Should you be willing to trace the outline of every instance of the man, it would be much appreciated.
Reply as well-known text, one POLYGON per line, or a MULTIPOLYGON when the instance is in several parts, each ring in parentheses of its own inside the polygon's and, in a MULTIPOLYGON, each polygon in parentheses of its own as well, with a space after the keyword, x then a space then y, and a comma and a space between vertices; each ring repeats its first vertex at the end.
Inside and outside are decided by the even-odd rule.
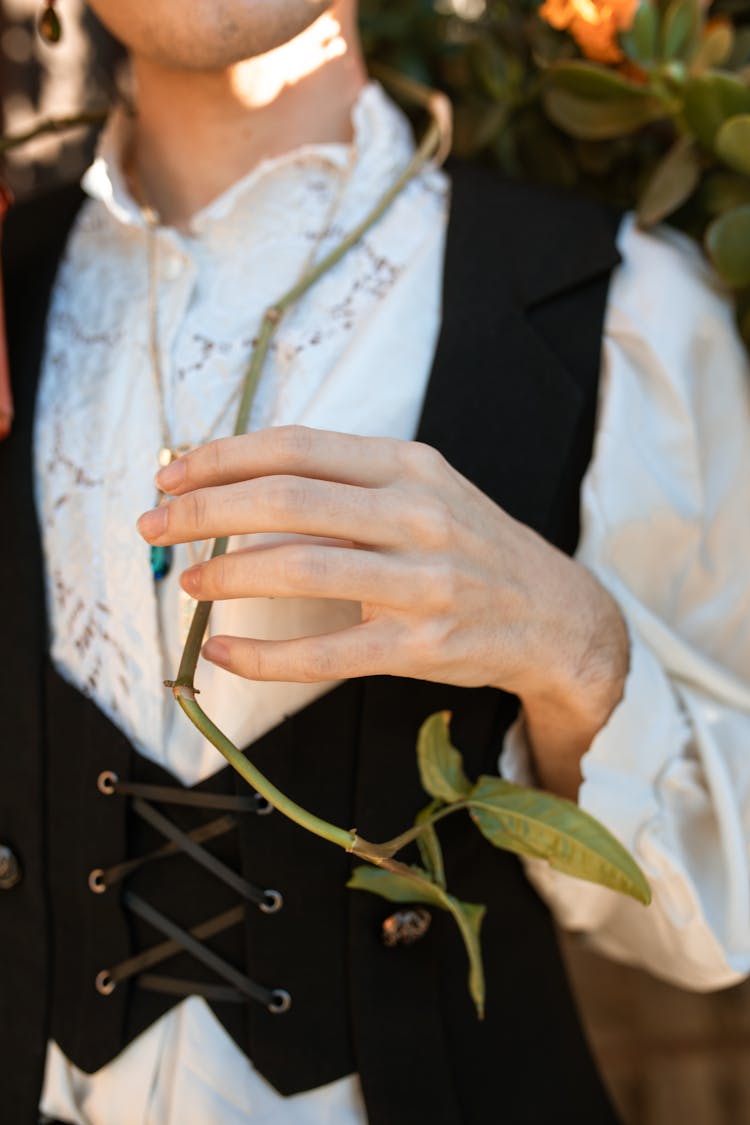
POLYGON ((300 803, 379 840, 404 829, 424 801, 415 777, 413 738, 427 713, 447 706, 471 773, 492 770, 503 745, 503 773, 577 799, 618 833, 648 871, 656 900, 649 910, 531 865, 530 873, 565 922, 590 932, 604 949, 697 989, 735 983, 750 966, 746 844, 750 693, 740 680, 747 664, 748 389, 728 307, 695 254, 674 236, 645 237, 624 223, 618 270, 613 217, 586 204, 528 193, 480 173, 453 169, 446 243, 447 178, 429 168, 400 197, 369 235, 284 318, 261 381, 248 435, 224 440, 262 313, 369 211, 408 160, 412 144, 400 115, 363 73, 353 2, 97 0, 94 10, 131 51, 138 116, 110 123, 82 199, 69 191, 8 228, 8 321, 19 416, 1 470, 14 548, 4 566, 10 605, 2 643, 17 656, 4 687, 10 749, 4 807, 7 1005, 15 998, 8 1114, 25 1125, 43 1073, 42 1113, 72 1123, 462 1121, 614 1121, 581 1042, 547 916, 512 858, 484 846, 469 823, 445 826, 449 884, 465 899, 490 902, 483 939, 488 975, 488 1018, 479 1025, 466 998, 463 952, 448 919, 436 918, 414 946, 385 949, 380 935, 388 904, 345 890, 347 858, 254 803, 159 687, 182 648, 181 595, 218 600, 197 678, 205 708, 300 803), (172 499, 139 520, 147 544, 178 552, 159 581, 131 524, 152 502, 157 452, 191 446, 156 482, 172 499), (39 550, 31 507, 32 480, 42 529, 51 665, 45 670, 39 550), (203 544, 228 533, 233 551, 209 562, 203 544))

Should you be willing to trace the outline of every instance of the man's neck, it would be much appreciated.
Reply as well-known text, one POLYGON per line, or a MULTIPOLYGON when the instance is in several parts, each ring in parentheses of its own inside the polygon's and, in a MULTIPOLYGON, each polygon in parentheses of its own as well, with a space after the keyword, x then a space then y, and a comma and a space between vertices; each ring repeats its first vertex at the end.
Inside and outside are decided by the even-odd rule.
POLYGON ((132 60, 136 86, 137 116, 132 149, 128 156, 129 171, 142 198, 167 225, 186 226, 190 217, 265 159, 277 156, 308 143, 345 142, 351 140, 351 109, 367 78, 350 4, 341 3, 296 39, 275 51, 216 73, 170 70, 137 55, 132 60))

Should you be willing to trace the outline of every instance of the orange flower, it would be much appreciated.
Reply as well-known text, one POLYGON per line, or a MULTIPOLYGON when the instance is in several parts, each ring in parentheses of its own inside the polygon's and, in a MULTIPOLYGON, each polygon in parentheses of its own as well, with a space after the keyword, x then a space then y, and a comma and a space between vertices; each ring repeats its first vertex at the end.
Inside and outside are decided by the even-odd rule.
POLYGON ((545 0, 539 10, 540 16, 554 28, 568 31, 586 56, 592 60, 604 63, 619 63, 625 57, 617 41, 617 34, 631 26, 640 0, 545 0))

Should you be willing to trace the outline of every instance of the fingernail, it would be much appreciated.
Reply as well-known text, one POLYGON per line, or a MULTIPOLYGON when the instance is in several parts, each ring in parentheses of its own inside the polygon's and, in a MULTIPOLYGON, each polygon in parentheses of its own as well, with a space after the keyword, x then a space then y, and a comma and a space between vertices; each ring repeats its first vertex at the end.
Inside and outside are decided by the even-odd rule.
POLYGON ((158 487, 163 491, 170 491, 177 487, 185 477, 186 469, 185 463, 183 458, 177 458, 168 465, 160 469, 156 475, 155 480, 158 487))
POLYGON ((213 663, 220 666, 225 667, 229 667, 229 650, 227 645, 222 641, 212 637, 203 647, 202 652, 203 657, 213 663))
POLYGON ((200 585, 200 578, 202 567, 198 564, 185 570, 182 574, 180 580, 182 587, 189 593, 194 594, 198 592, 200 585))
POLYGON ((167 510, 166 506, 161 506, 144 513, 137 522, 137 530, 145 539, 150 540, 158 538, 166 529, 167 517, 167 510))

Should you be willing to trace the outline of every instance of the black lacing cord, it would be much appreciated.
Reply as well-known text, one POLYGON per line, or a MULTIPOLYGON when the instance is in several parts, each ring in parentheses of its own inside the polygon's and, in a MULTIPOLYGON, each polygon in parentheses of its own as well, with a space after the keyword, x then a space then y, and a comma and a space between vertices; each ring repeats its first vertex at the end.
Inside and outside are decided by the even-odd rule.
MULTIPOLYGON (((198 994, 210 999, 242 1002, 246 997, 263 1004, 274 1014, 284 1013, 291 1005, 291 997, 284 989, 270 989, 253 981, 204 945, 201 940, 214 936, 244 920, 244 908, 239 905, 186 931, 132 891, 124 891, 122 899, 125 906, 168 939, 98 974, 95 987, 104 996, 111 994, 119 983, 135 976, 139 987, 180 995, 198 994), (229 987, 144 973, 183 949, 228 982, 229 987)), ((135 869, 152 860, 183 852, 245 899, 254 903, 265 913, 274 913, 283 906, 280 892, 254 886, 201 846, 203 842, 222 834, 236 826, 235 817, 225 816, 186 833, 152 806, 145 798, 168 803, 264 814, 272 809, 258 794, 250 798, 191 792, 181 789, 120 781, 112 771, 103 771, 96 782, 102 794, 131 797, 135 813, 169 841, 151 853, 106 869, 96 869, 89 874, 89 888, 96 893, 101 893, 135 869)))
MULTIPOLYGON (((188 930, 182 928, 134 893, 125 891, 122 898, 130 910, 166 936, 168 940, 134 957, 120 963, 112 969, 100 972, 96 979, 97 990, 104 995, 110 995, 118 984, 157 964, 183 949, 231 984, 233 989, 222 991, 222 997, 236 1002, 244 996, 263 1004, 274 1014, 281 1014, 291 1007, 291 997, 284 989, 269 989, 253 981, 205 946, 197 939, 211 937, 242 921, 243 907, 236 907, 188 930)), ((215 986, 172 978, 149 976, 145 982, 138 981, 142 986, 182 995, 196 994, 209 995, 215 991, 215 986), (165 980, 169 984, 166 989, 159 987, 165 980)))
POLYGON ((183 997, 191 995, 198 995, 208 1000, 227 1003, 245 1003, 245 996, 234 988, 229 986, 162 976, 156 974, 142 973, 136 982, 139 988, 183 997))
MULTIPOLYGON (((154 967, 180 951, 182 947, 178 941, 171 939, 153 946, 147 950, 122 961, 109 970, 103 970, 97 977, 97 990, 105 995, 111 994, 117 985, 140 973, 144 970, 154 967)), ((190 928, 189 934, 197 940, 208 939, 243 921, 244 909, 239 905, 190 928)))
POLYGON ((266 890, 250 883, 219 860, 141 798, 134 798, 132 805, 134 812, 177 846, 192 859, 247 900, 252 902, 265 912, 270 913, 280 909, 282 902, 279 893, 266 890))
POLYGON ((137 915, 172 940, 176 942, 189 953, 231 984, 240 992, 268 1007, 276 1000, 276 990, 269 989, 252 981, 200 942, 191 934, 177 925, 152 906, 131 892, 124 892, 124 903, 137 915))
MULTIPOLYGON (((89 888, 95 893, 103 893, 111 886, 119 882, 140 867, 150 862, 177 854, 182 850, 177 843, 169 842, 154 850, 137 858, 104 869, 98 868, 91 871, 89 877, 89 888)), ((199 826, 186 834, 192 840, 198 843, 203 843, 220 836, 236 827, 237 823, 235 816, 227 815, 199 826)))
POLYGON ((217 794, 132 782, 122 782, 113 771, 106 770, 100 773, 97 779, 97 786, 102 794, 138 797, 163 803, 197 807, 207 809, 219 809, 229 812, 249 812, 265 816, 274 810, 267 800, 257 793, 249 797, 217 794))

